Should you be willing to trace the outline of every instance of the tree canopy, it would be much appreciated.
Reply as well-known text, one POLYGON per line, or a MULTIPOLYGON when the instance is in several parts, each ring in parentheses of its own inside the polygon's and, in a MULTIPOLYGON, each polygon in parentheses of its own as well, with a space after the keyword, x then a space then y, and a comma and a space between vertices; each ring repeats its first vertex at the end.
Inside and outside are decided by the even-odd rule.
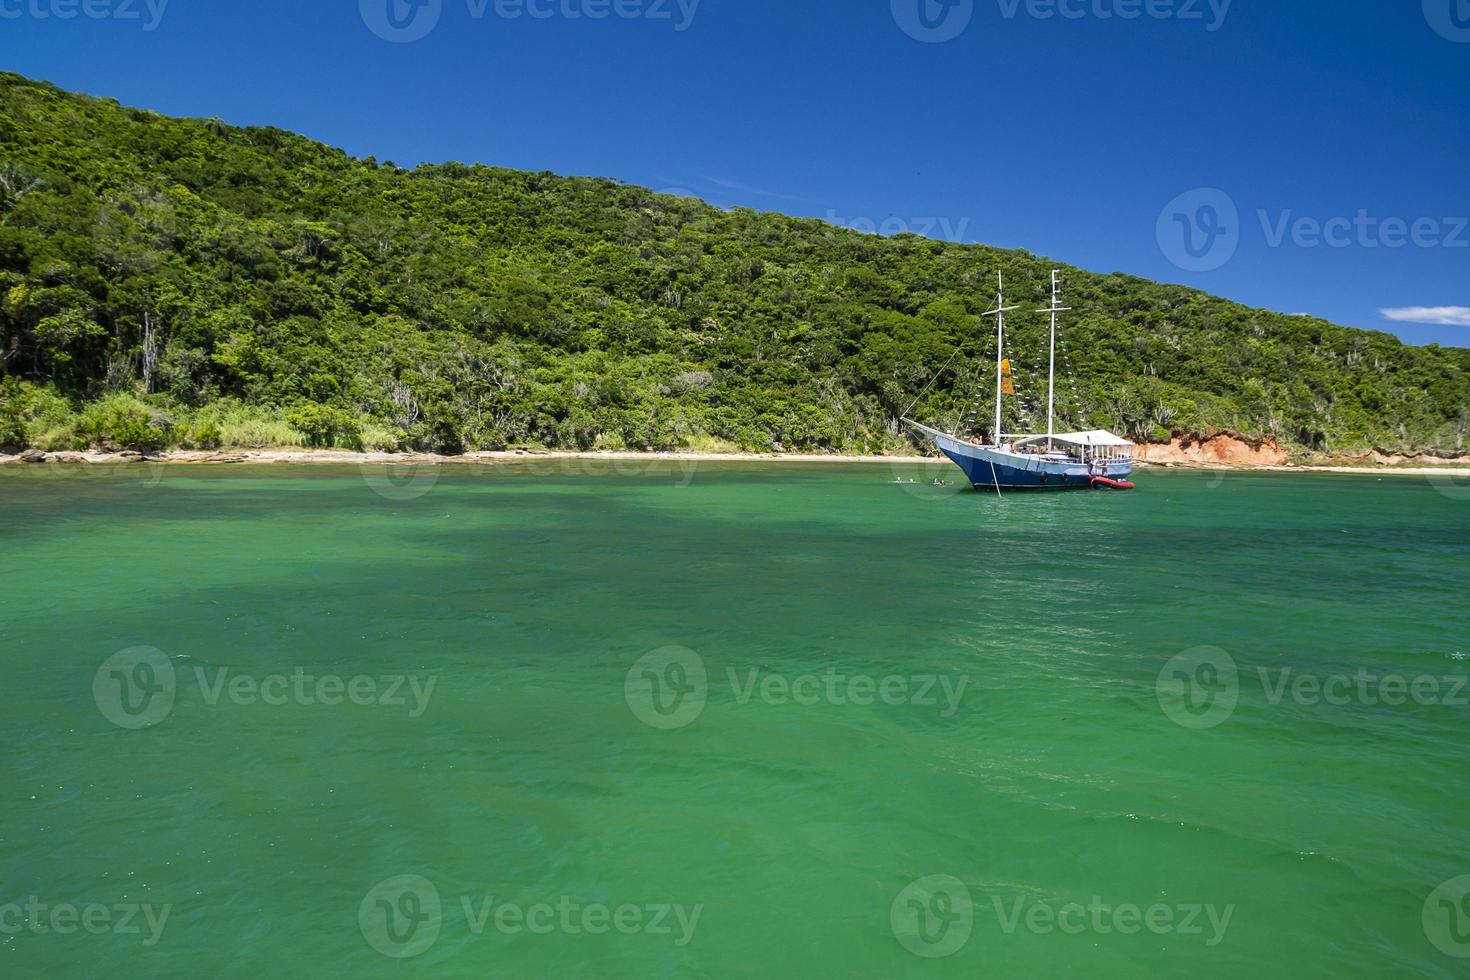
MULTIPOLYGON (((897 414, 966 425, 993 394, 993 350, 982 314, 1003 271, 1011 297, 1047 297, 1051 268, 1062 267, 1068 304, 1060 411, 1065 424, 1151 439, 1182 430, 1226 429, 1312 451, 1461 449, 1470 421, 1470 350, 1406 346, 1390 335, 1249 308, 1193 289, 1067 267, 1025 252, 899 235, 888 239, 782 214, 720 208, 618 182, 450 163, 406 169, 345 153, 276 128, 234 128, 214 119, 175 119, 0 73, 0 445, 205 445, 286 442, 455 452, 518 445, 655 449, 728 447, 838 452, 878 451, 901 444, 897 414)), ((1044 423, 1046 323, 1035 314, 1016 318, 1009 350, 1023 394, 1011 407, 1044 423)))

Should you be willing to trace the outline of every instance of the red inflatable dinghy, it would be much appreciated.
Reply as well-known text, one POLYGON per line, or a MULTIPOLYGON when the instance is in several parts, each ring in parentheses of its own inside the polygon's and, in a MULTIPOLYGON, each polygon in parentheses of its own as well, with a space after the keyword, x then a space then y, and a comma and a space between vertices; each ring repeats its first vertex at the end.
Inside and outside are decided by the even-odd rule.
POLYGON ((1135 488, 1135 484, 1128 481, 1115 480, 1110 478, 1099 476, 1094 476, 1091 481, 1092 485, 1095 489, 1102 489, 1131 490, 1135 488))

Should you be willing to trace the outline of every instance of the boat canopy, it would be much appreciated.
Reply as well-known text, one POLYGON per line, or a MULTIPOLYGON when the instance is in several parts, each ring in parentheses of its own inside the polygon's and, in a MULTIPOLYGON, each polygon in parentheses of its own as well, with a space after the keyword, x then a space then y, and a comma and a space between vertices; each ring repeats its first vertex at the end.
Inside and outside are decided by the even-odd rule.
POLYGON ((1131 447, 1135 444, 1104 430, 1094 430, 1085 432, 1059 433, 1049 436, 1044 434, 1020 438, 1016 444, 1021 445, 1052 442, 1085 447, 1131 447))

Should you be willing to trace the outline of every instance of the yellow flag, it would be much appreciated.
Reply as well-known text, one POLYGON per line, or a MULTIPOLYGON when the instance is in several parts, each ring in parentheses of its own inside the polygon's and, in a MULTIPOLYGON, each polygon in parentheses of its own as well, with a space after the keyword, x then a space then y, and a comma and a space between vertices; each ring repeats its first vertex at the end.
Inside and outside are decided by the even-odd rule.
POLYGON ((1011 376, 1011 364, 1008 358, 1002 360, 1001 365, 1002 374, 1006 376, 1011 376))
POLYGON ((1009 378, 1005 378, 1002 382, 1002 391, 1003 395, 1011 396, 1015 395, 1015 389, 1013 381, 1009 378))

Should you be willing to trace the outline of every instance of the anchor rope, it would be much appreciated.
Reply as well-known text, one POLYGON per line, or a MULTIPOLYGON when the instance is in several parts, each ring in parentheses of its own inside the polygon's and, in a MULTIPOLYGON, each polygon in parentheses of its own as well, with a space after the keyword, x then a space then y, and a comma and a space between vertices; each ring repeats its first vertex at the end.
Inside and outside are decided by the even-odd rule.
POLYGON ((930 389, 958 355, 965 345, 958 345, 949 358, 937 373, 936 372, 922 391, 916 396, 907 409, 900 414, 900 419, 907 417, 912 410, 930 389))

